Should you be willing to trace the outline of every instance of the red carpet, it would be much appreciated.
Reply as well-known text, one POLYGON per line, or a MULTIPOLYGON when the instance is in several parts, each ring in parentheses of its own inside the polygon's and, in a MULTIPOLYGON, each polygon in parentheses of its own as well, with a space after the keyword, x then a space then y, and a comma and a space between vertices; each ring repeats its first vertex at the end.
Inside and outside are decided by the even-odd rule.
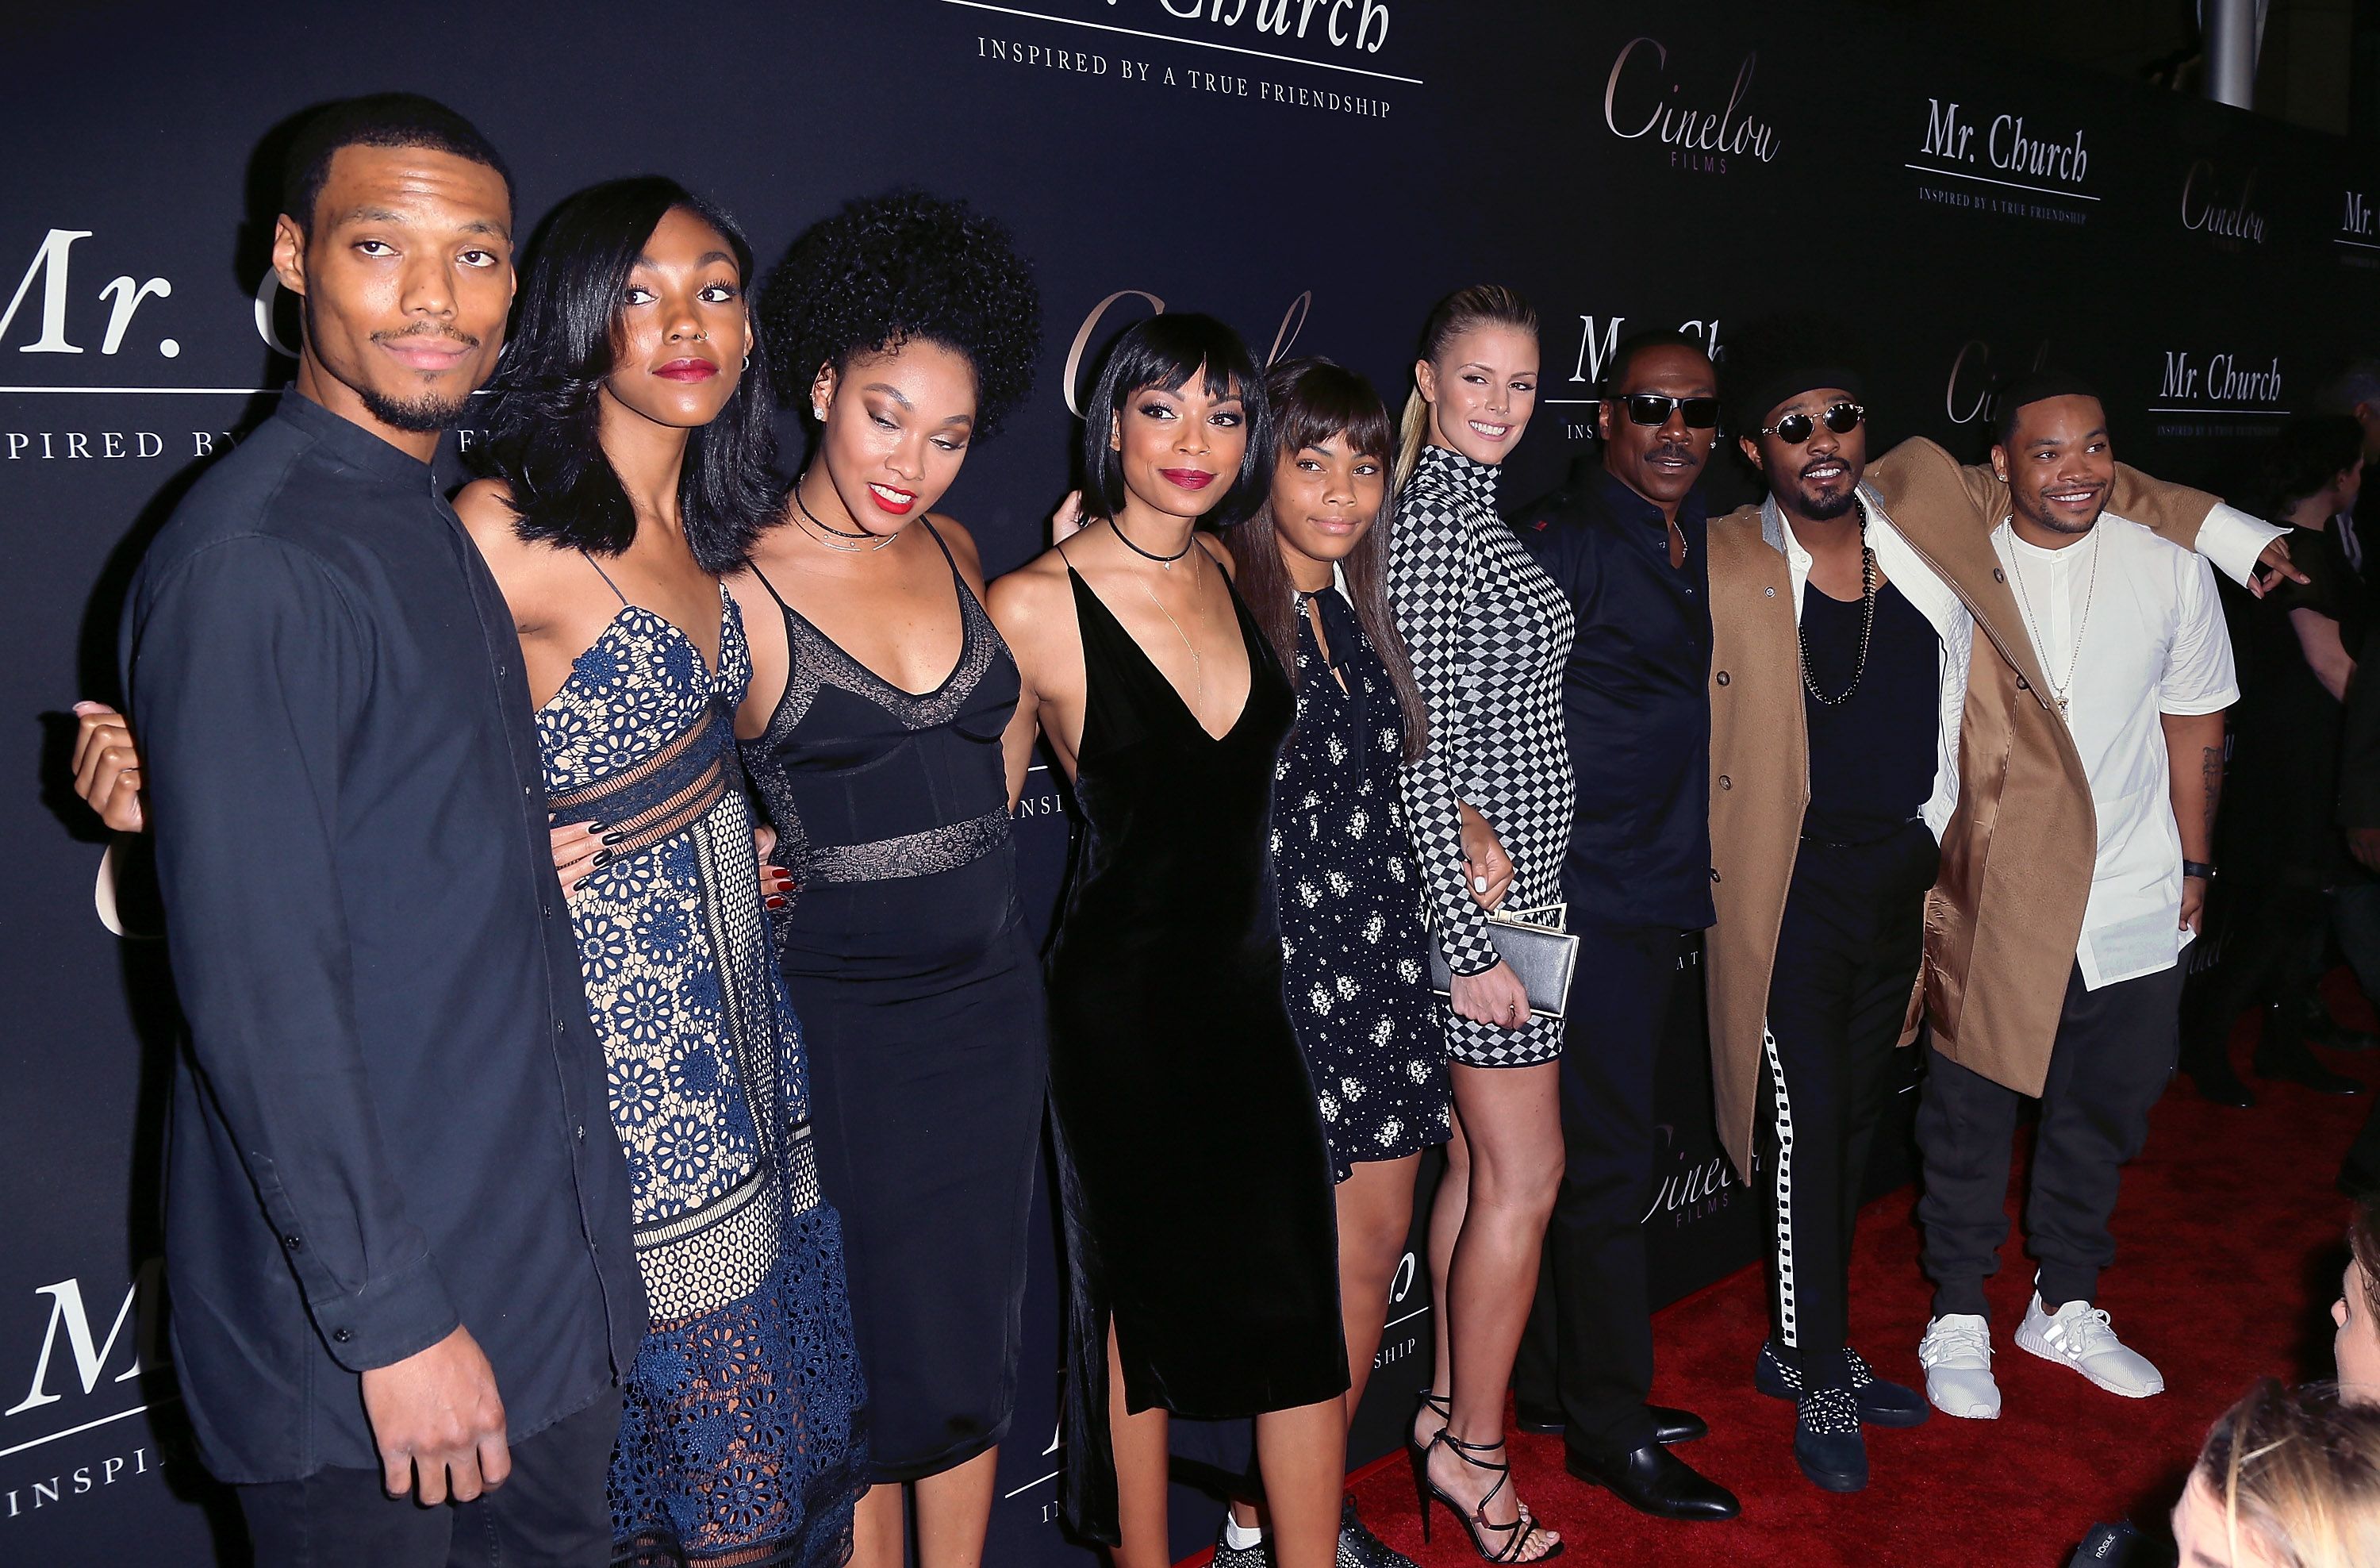
MULTIPOLYGON (((2332 1185, 2338 1161, 2372 1100, 2258 1083, 2258 1107, 2245 1112, 2212 1106, 2180 1078, 2157 1110, 2146 1152, 2129 1169, 2115 1227, 2120 1256, 2101 1297, 2120 1333, 2163 1369, 2168 1392, 2147 1401, 2122 1400, 2012 1346, 2030 1291, 2031 1268, 2013 1235, 1990 1292, 2004 1416, 1994 1423, 1934 1416, 1924 1428, 1868 1433, 1873 1481, 1865 1492, 1838 1497, 1811 1487, 1791 1460, 1792 1407, 1751 1391, 1750 1365, 1766 1329, 1759 1272, 1749 1269, 1658 1314, 1657 1401, 1704 1414, 1713 1435, 1679 1452, 1742 1498, 1742 1517, 1725 1524, 1674 1525, 1645 1518, 1564 1473, 1559 1440, 1513 1435, 1516 1482, 1538 1516, 1566 1535, 1565 1562, 1598 1564, 1985 1564, 2053 1568, 2095 1522, 2123 1517, 2158 1529, 2209 1424, 2259 1376, 2329 1377, 2329 1303, 2335 1296, 2348 1205, 2332 1185)), ((1874 1202, 1864 1214, 1854 1263, 1853 1340, 1883 1376, 1921 1387, 1915 1347, 1927 1319, 1928 1288, 1919 1271, 1910 1190, 1874 1202)), ((1402 1455, 1360 1475, 1354 1489, 1362 1513, 1384 1540, 1429 1568, 1475 1562, 1450 1513, 1437 1510, 1431 1546, 1423 1547, 1402 1455)), ((2326 988, 2342 1020, 2369 1027, 2371 1011, 2342 973, 2326 988)), ((2325 1052, 2332 1065, 2380 1085, 2380 1059, 2325 1052)), ((2243 1067, 2252 1023, 2244 1019, 2233 1045, 2243 1067)))

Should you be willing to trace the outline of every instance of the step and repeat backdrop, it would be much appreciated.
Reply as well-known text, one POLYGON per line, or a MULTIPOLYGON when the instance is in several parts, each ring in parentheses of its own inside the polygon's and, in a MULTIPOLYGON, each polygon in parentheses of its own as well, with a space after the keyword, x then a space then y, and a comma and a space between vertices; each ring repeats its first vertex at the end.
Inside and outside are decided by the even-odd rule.
MULTIPOLYGON (((1075 466, 1075 392, 1106 337, 1152 310, 1217 312, 1267 354, 1329 353, 1402 394, 1415 332, 1433 299, 1470 281, 1507 281, 1534 297, 1544 319, 1543 401, 1504 492, 1516 508, 1591 452, 1592 389, 1618 340, 1636 328, 1682 326, 1722 351, 1738 325, 1779 308, 1823 309, 1861 325, 1872 343, 1876 438, 1924 433, 1980 457, 1995 377, 2051 359, 2100 382, 2122 456, 2179 479, 2216 479, 2290 413, 2310 408, 2326 367, 2380 334, 2380 168, 2341 142, 2060 65, 2033 35, 1994 50, 1847 5, 1658 6, 1527 0, 880 0, 863 6, 724 1, 686 10, 585 4, 188 6, 115 0, 11 19, 16 76, 0 113, 9 160, 0 225, 0 812, 11 886, 0 907, 0 1561, 179 1564, 245 1560, 235 1512, 193 1462, 160 1332, 162 1090, 176 1028, 170 968, 129 855, 73 800, 65 765, 76 698, 111 697, 114 633, 128 572, 189 481, 267 410, 290 371, 296 321, 266 269, 278 135, 310 103, 393 86, 431 92, 477 119, 514 164, 523 231, 565 193, 607 176, 665 172, 724 202, 770 257, 844 199, 903 184, 965 196, 1010 225, 1038 266, 1048 329, 1032 407, 971 458, 947 505, 975 529, 994 573, 1037 551, 1075 466)), ((1644 1217, 1666 1301, 1755 1258, 1754 1203, 1727 1171, 1711 1130, 1696 977, 1689 971, 1662 1097, 1664 1155, 1644 1217)), ((1002 1454, 991 1562, 1055 1567, 1091 1561, 1056 1525, 1058 1280, 1054 1239, 1034 1258, 1021 1409, 1002 1454)), ((1382 1452, 1430 1359, 1427 1279, 1407 1260, 1355 1456, 1382 1452)), ((1045 770, 1019 806, 1037 911, 1054 903, 1068 845, 1067 803, 1045 770)), ((1190 1432, 1182 1445, 1228 1467, 1236 1434, 1190 1432)), ((1730 504, 1751 487, 1724 457, 1707 482, 1730 504)), ((1185 1550, 1215 1517, 1183 1491, 1185 1550)))

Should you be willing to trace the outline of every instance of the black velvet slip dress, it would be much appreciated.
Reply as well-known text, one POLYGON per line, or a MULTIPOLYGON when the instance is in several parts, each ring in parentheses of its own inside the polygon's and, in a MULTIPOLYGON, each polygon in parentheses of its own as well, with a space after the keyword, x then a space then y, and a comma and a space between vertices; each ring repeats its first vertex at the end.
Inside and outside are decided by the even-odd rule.
POLYGON ((1086 663, 1086 712, 1075 787, 1087 829, 1049 964, 1052 1099, 1071 1273, 1066 1502, 1076 1529, 1099 1540, 1117 1539, 1117 1511, 1108 1417, 1107 1328, 1113 1320, 1128 1406, 1204 1418, 1238 1417, 1332 1399, 1349 1386, 1339 1309, 1332 1176, 1306 1068, 1283 1000, 1281 941, 1268 840, 1276 758, 1294 719, 1293 689, 1234 591, 1234 613, 1252 671, 1249 695, 1235 723, 1215 738, 1084 580, 1068 567, 1086 663))

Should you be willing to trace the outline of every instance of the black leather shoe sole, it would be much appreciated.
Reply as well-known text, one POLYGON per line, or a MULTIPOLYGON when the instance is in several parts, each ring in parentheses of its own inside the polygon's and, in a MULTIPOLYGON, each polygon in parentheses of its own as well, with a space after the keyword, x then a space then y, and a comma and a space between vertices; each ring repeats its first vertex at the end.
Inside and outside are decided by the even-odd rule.
POLYGON ((1840 1494, 1864 1490, 1869 1483, 1869 1470, 1864 1448, 1855 1438, 1849 1441, 1850 1453, 1813 1452, 1813 1447, 1829 1451, 1846 1446, 1839 1440, 1821 1440, 1817 1445, 1806 1445, 1798 1436, 1795 1445, 1796 1461, 1806 1478, 1820 1489, 1840 1494))
POLYGON ((1612 1464, 1597 1463, 1574 1453, 1565 1452, 1565 1468, 1574 1477, 1606 1489, 1630 1506, 1652 1516, 1684 1522, 1725 1520, 1739 1515, 1742 1507, 1733 1493, 1713 1483, 1657 1443, 1635 1451, 1612 1464))

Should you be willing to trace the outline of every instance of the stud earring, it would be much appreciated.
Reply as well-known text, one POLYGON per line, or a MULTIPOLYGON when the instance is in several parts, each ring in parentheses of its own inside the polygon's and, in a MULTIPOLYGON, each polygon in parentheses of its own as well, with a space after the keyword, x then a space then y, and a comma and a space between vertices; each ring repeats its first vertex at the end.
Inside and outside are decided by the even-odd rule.
POLYGON ((823 406, 813 404, 813 414, 814 419, 822 424, 826 418, 826 410, 823 406))

